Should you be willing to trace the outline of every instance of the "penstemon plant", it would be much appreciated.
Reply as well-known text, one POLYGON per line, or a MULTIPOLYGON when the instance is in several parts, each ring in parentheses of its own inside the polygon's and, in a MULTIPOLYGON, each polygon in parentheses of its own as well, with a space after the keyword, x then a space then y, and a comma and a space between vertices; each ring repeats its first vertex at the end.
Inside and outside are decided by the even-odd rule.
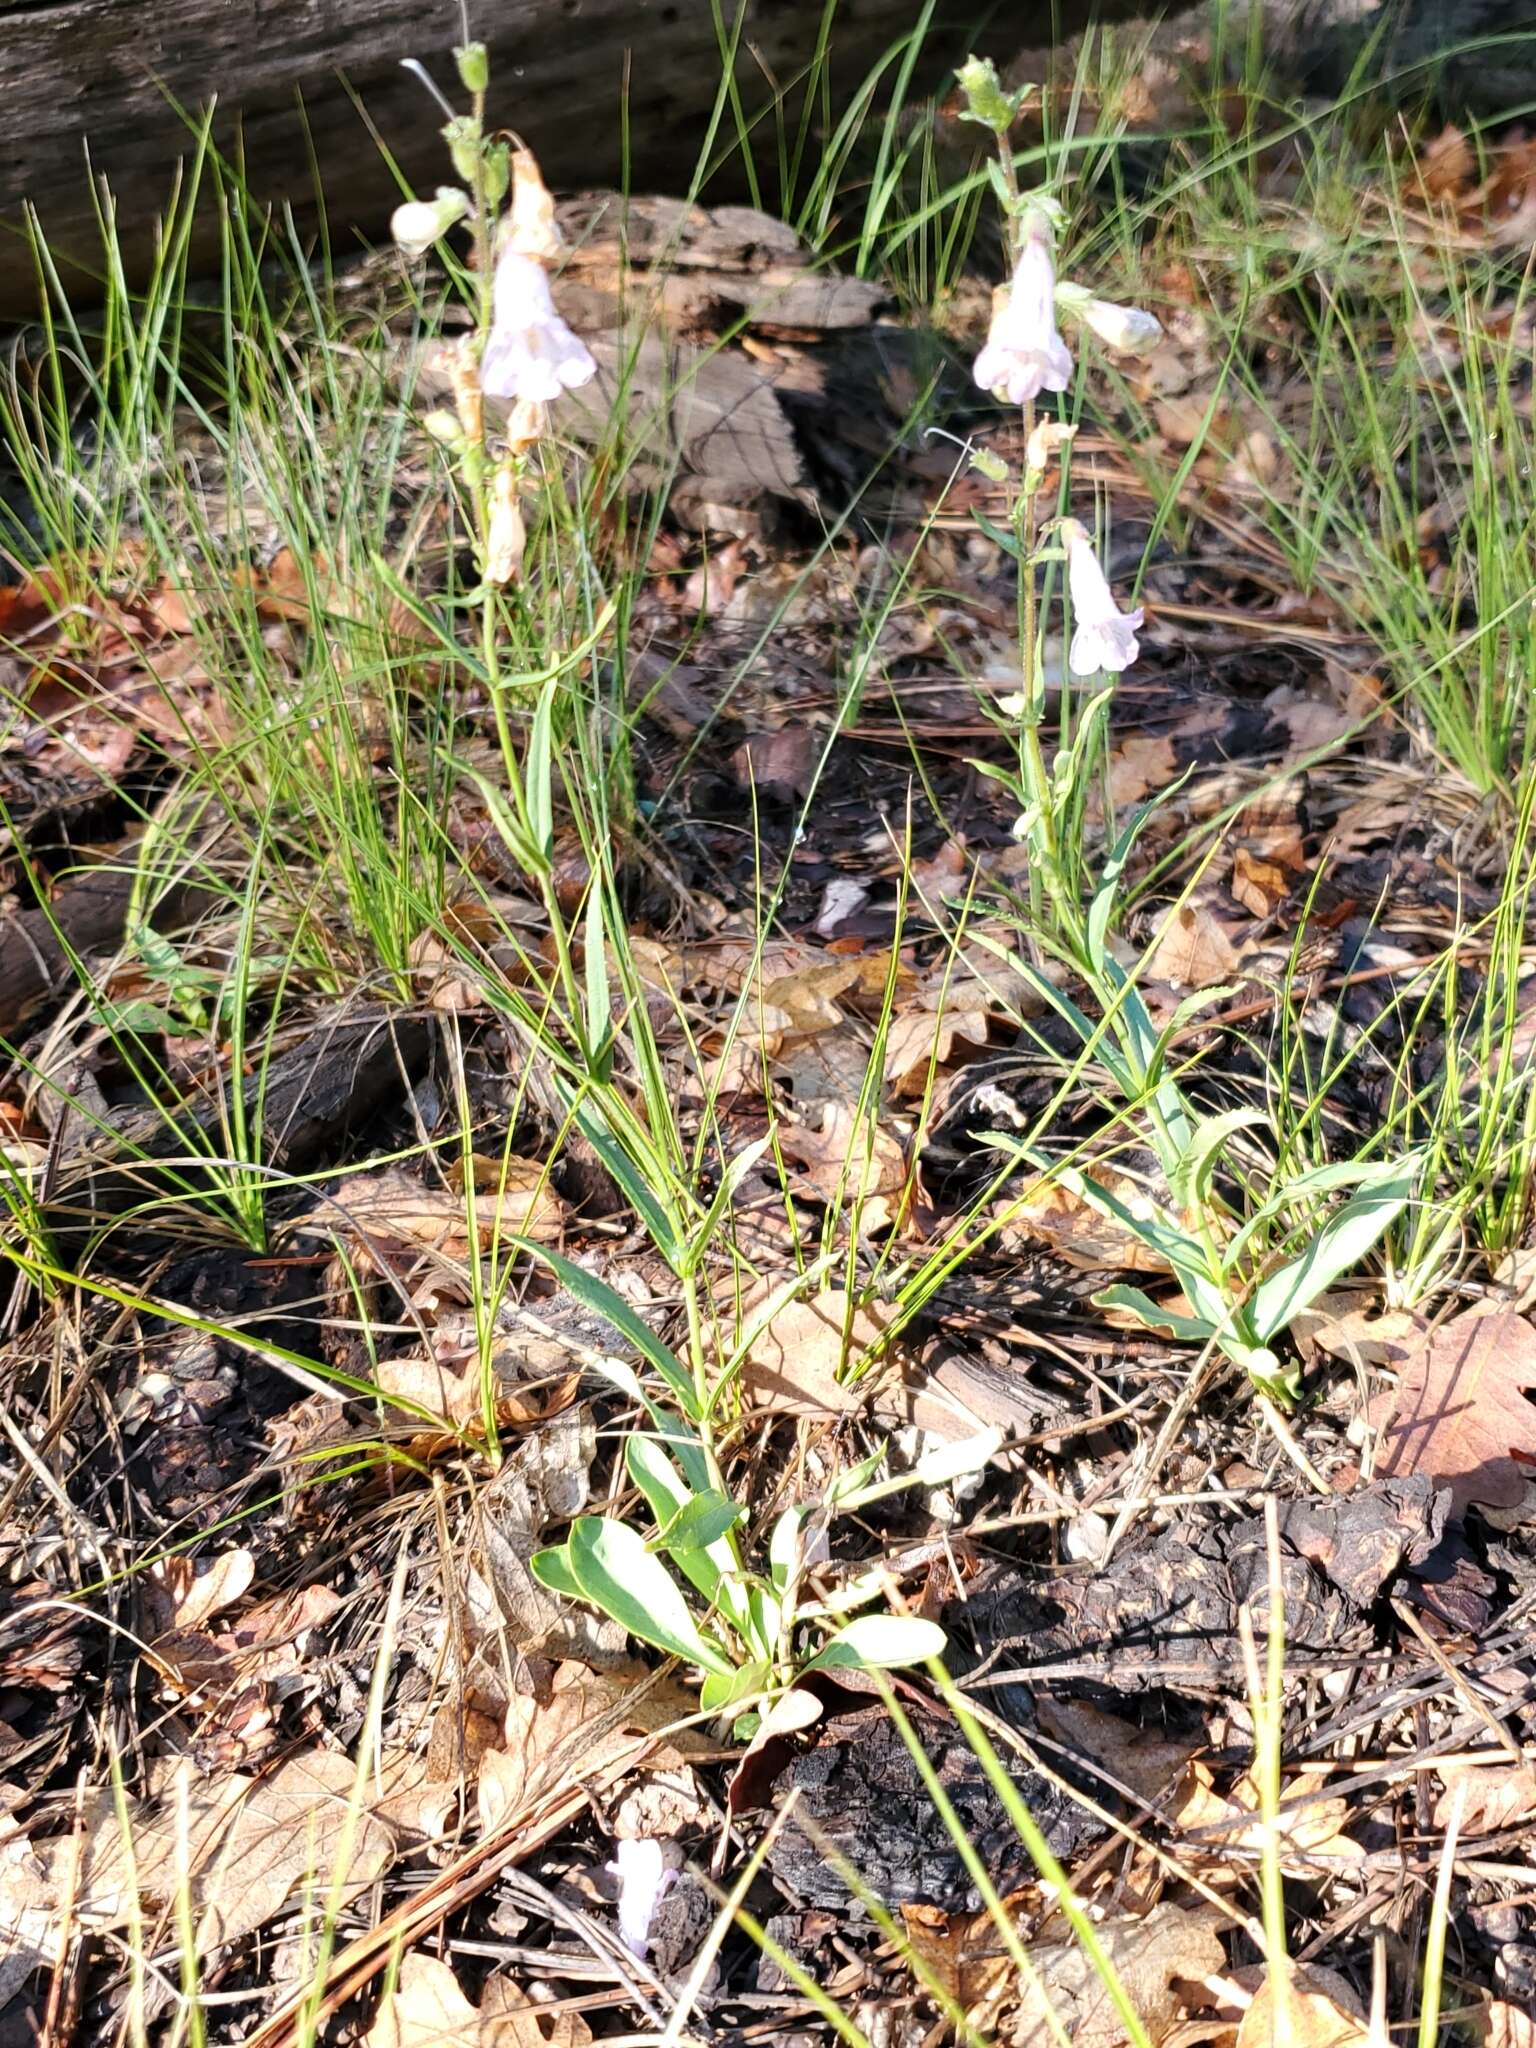
POLYGON ((606 1356, 593 1362, 645 1415, 651 1428, 627 1435, 624 1469, 657 1520, 657 1533, 649 1539, 618 1517, 580 1517, 562 1543, 534 1553, 530 1569, 547 1590, 597 1607, 638 1638, 701 1672, 701 1704, 707 1712, 733 1711, 735 1731, 744 1738, 756 1732, 761 1712, 811 1670, 904 1667, 943 1653, 945 1632, 929 1620, 903 1614, 858 1612, 885 1598, 887 1579, 879 1569, 818 1588, 812 1576, 827 1561, 829 1524, 909 1487, 942 1485, 982 1469, 1002 1444, 997 1432, 936 1448, 905 1473, 880 1477, 885 1447, 834 1477, 817 1500, 797 1503, 780 1512, 768 1533, 765 1570, 753 1568, 742 1534, 747 1512, 726 1488, 716 1449, 717 1420, 746 1356, 765 1324, 812 1276, 801 1275, 769 1297, 745 1326, 711 1386, 703 1386, 614 1290, 561 1255, 530 1242, 525 1249, 548 1264, 569 1289, 625 1335, 660 1382, 660 1392, 625 1360, 606 1356))
MULTIPOLYGON (((1065 516, 1042 528, 1036 508, 1052 457, 1065 454, 1076 427, 1036 415, 1039 394, 1066 392, 1075 368, 1057 322, 1064 317, 1122 352, 1146 352, 1160 340, 1161 324, 1147 311, 1106 301, 1056 274, 1055 248, 1065 214, 1054 192, 1021 192, 1008 136, 1028 90, 1006 93, 990 61, 972 58, 958 74, 969 118, 989 129, 998 144, 992 179, 1008 231, 1013 274, 995 295, 989 334, 973 368, 977 385, 1023 412, 1025 458, 1006 529, 982 522, 1018 563, 1022 692, 1003 707, 1017 716, 1017 766, 974 765, 1006 786, 1022 808, 1014 831, 1028 849, 1029 938, 1085 986, 1099 1014, 1095 1022, 1035 962, 1014 962, 1040 998, 1109 1072, 1126 1114, 1142 1114, 1169 1192, 1170 1206, 1132 1209, 1090 1177, 1002 1134, 989 1132, 987 1142, 1061 1181, 1079 1198, 1132 1231, 1180 1283, 1188 1313, 1175 1313, 1133 1287, 1111 1287, 1096 1298, 1156 1329, 1219 1348, 1246 1371, 1261 1393, 1288 1405, 1298 1391, 1270 1344, 1308 1303, 1371 1249, 1410 1198, 1421 1159, 1319 1167, 1236 1214, 1214 1185, 1217 1162, 1238 1133, 1265 1121, 1256 1111, 1203 1117, 1190 1105, 1169 1068, 1170 1050, 1192 1018, 1233 991, 1211 987, 1189 995, 1161 1031, 1112 944, 1120 881, 1147 810, 1134 817, 1112 846, 1098 878, 1089 876, 1082 854, 1080 790, 1093 748, 1107 721, 1116 676, 1137 660, 1144 613, 1119 607, 1085 526, 1065 516), (1063 565, 1074 626, 1066 656, 1067 675, 1098 686, 1063 734, 1071 734, 1048 766, 1042 741, 1046 705, 1039 572, 1051 563, 1063 565), (1343 1186, 1355 1191, 1340 1208, 1321 1216, 1316 1203, 1343 1186)), ((1008 469, 987 456, 986 473, 1006 484, 1008 469)))
MULTIPOLYGON (((828 1523, 910 1485, 937 1485, 982 1467, 999 1445, 992 1436, 934 1454, 906 1474, 878 1477, 884 1451, 830 1480, 819 1499, 785 1508, 768 1531, 761 1570, 744 1530, 747 1509, 730 1494, 721 1449, 735 1423, 741 1365, 770 1317, 826 1270, 823 1260, 768 1297, 728 1348, 712 1329, 702 1269, 738 1182, 767 1147, 766 1138, 735 1156, 710 1203, 701 1203, 678 1166, 674 1118, 642 1002, 628 1004, 635 1089, 614 1084, 615 1001, 635 992, 609 986, 620 907, 604 834, 585 846, 593 871, 583 914, 570 913, 555 885, 553 855, 562 691, 605 633, 613 608, 598 609, 581 644, 532 673, 508 673, 502 649, 514 617, 506 593, 524 574, 524 502, 550 452, 550 408, 596 375, 594 357, 557 312, 548 275, 562 248, 553 204, 531 152, 487 128, 488 59, 484 45, 468 41, 453 53, 470 111, 450 114, 443 133, 459 183, 396 209, 392 233, 409 260, 444 251, 461 230, 472 238, 476 261, 456 271, 469 303, 471 327, 449 350, 454 404, 424 422, 452 465, 471 532, 480 582, 457 603, 478 616, 480 661, 500 744, 501 783, 463 764, 508 850, 542 896, 555 980, 549 1001, 523 1020, 549 1057, 550 1082, 568 1119, 596 1148, 678 1281, 686 1325, 686 1359, 662 1342, 611 1287, 544 1245, 512 1240, 627 1338, 642 1365, 598 1355, 594 1364, 648 1419, 626 1439, 625 1471, 658 1524, 651 1537, 618 1516, 583 1516, 531 1566, 547 1589, 600 1608, 634 1636, 697 1669, 707 1710, 733 1710, 739 1731, 751 1732, 755 1702, 772 1703, 808 1668, 901 1667, 939 1654, 945 1635, 932 1621, 866 1610, 886 1594, 879 1572, 851 1580, 823 1564, 828 1523), (521 750, 515 743, 509 706, 527 714, 521 750)), ((396 593, 421 617, 422 604, 402 588, 396 593)), ((487 1377, 487 1436, 494 1443, 487 1377)))

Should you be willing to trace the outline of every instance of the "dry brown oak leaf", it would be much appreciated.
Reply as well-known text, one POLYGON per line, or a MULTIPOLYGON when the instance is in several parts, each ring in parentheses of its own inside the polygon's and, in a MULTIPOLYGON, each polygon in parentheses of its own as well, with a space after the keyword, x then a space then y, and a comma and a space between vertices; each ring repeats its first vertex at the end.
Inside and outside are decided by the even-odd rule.
POLYGON ((1421 1473, 1451 1488, 1456 1514, 1475 1503, 1497 1508, 1514 1508, 1523 1500, 1527 1478, 1536 1474, 1536 1355, 1536 1326, 1513 1312, 1473 1308, 1426 1334, 1402 1364, 1395 1398, 1382 1425, 1376 1469, 1378 1476, 1421 1473))

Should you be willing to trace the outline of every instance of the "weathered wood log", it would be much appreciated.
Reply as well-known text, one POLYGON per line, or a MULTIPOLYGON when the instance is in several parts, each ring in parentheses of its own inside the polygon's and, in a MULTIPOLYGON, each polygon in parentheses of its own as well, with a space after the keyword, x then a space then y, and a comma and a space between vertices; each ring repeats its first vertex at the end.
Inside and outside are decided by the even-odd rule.
MULTIPOLYGON (((175 107, 191 113, 217 98, 216 138, 228 148, 238 135, 244 175, 257 198, 292 203, 302 218, 314 219, 317 183, 341 247, 352 229, 379 230, 400 194, 347 89, 352 88, 412 184, 429 189, 446 177, 440 110, 401 60, 418 58, 458 100, 450 47, 463 36, 457 0, 30 0, 0 10, 0 318, 22 314, 33 301, 32 269, 18 235, 25 201, 34 204, 55 252, 84 288, 101 262, 88 167, 109 184, 129 265, 141 273, 154 248, 154 225, 191 138, 175 107)), ((492 51, 492 119, 515 127, 538 152, 553 186, 622 182, 627 138, 631 190, 683 188, 704 145, 723 70, 713 7, 705 0, 470 0, 471 27, 492 51)), ((769 79, 799 79, 816 47, 824 0, 749 0, 737 67, 750 108, 770 97, 769 79)), ((914 0, 844 0, 835 25, 830 78, 846 94, 918 14, 914 0)), ((942 0, 926 48, 930 78, 958 56, 975 12, 969 0, 942 0)), ((1050 33, 1051 0, 1013 9, 1012 45, 1050 33)), ((728 114, 716 148, 731 136, 728 114)))
MULTIPOLYGON (((1367 83, 1378 90, 1383 109, 1427 101, 1448 118, 1491 117, 1527 106, 1536 87, 1536 30, 1530 0, 1178 0, 1164 11, 1145 6, 1149 24, 1133 24, 1147 53, 1156 89, 1147 95, 1147 125, 1171 133, 1201 116, 1203 95, 1197 88, 1184 97, 1180 86, 1203 87, 1217 47, 1224 51, 1228 75, 1237 75, 1249 65, 1251 17, 1260 16, 1259 48, 1271 98, 1326 100, 1367 83)), ((1072 79, 1083 38, 1062 34, 1019 50, 1006 68, 1013 83, 1072 79)))
MULTIPOLYGON (((16 1034, 29 1019, 75 979, 75 958, 111 951, 121 942, 136 880, 131 865, 124 861, 86 870, 55 894, 47 909, 37 908, 19 912, 0 923, 0 1041, 16 1034)), ((191 893, 182 887, 157 906, 157 924, 174 923, 186 910, 191 893)))
MULTIPOLYGON (((381 230, 399 190, 351 95, 355 94, 412 185, 429 189, 445 175, 439 109, 401 61, 416 57, 452 87, 451 45, 462 37, 460 0, 0 0, 0 320, 24 316, 35 304, 35 279, 22 234, 27 203, 35 207, 63 272, 88 297, 102 258, 90 172, 108 182, 130 277, 142 276, 155 251, 155 225, 192 138, 183 118, 217 101, 216 141, 238 158, 255 197, 293 205, 302 225, 315 221, 320 190, 337 247, 381 230)), ((627 183, 629 190, 684 190, 705 144, 722 74, 716 15, 732 19, 737 0, 716 9, 708 0, 468 0, 472 29, 492 49, 492 116, 526 135, 556 187, 627 183)), ((1226 0, 1227 46, 1241 50, 1246 7, 1260 7, 1281 90, 1332 90, 1366 51, 1378 70, 1415 66, 1456 42, 1528 27, 1530 0, 1226 0)), ((770 80, 802 80, 821 30, 824 0, 746 0, 736 63, 744 106, 755 111, 771 97, 770 80)), ((1149 0, 1021 0, 991 11, 982 47, 1004 60, 1097 20, 1164 12, 1149 0)), ((918 16, 917 0, 840 0, 828 70, 834 98, 847 95, 918 16)), ((1536 79, 1536 42, 1475 54, 1444 73, 1449 100, 1487 109, 1528 97, 1536 79)), ((976 0, 939 0, 913 84, 936 85, 976 34, 976 0)), ((194 275, 214 247, 211 217, 193 246, 194 275)), ((728 114, 713 142, 717 158, 733 133, 728 114)), ((1169 14, 1210 11, 1216 0, 1197 0, 1169 14)), ((771 155, 773 123, 759 137, 771 155)))
MULTIPOLYGON (((375 1009, 336 1012, 314 1020, 299 1042, 277 1053, 266 1070, 240 1078, 249 1128, 261 1128, 265 1161, 282 1172, 301 1173, 341 1154, 347 1142, 385 1102, 398 1098, 424 1066, 432 1044, 433 1022, 421 1012, 375 1009)), ((79 1128, 66 1131, 59 1152, 61 1163, 44 1202, 50 1228, 66 1249, 103 1220, 158 1191, 215 1186, 218 1171, 197 1162, 222 1154, 229 1111, 221 1091, 176 1106, 121 1108, 106 1128, 68 1113, 79 1128)))

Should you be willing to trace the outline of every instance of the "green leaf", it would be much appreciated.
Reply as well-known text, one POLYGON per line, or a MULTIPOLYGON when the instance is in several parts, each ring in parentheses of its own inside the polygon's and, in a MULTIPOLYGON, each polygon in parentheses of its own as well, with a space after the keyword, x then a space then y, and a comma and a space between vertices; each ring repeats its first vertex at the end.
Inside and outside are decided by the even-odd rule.
POLYGON ((559 682, 553 678, 542 687, 531 727, 524 760, 525 799, 529 831, 539 859, 538 873, 549 873, 554 843, 553 742, 553 717, 559 682))
POLYGON ((1304 1251, 1258 1284, 1249 1304, 1251 1323, 1264 1341, 1283 1330, 1296 1315, 1369 1252, 1411 1198, 1422 1166, 1421 1155, 1412 1154, 1382 1169, 1379 1177, 1327 1220, 1304 1251))
POLYGON ((1121 875, 1134 843, 1153 807, 1149 805, 1137 809, 1109 852, 1089 907, 1086 931, 1088 957, 1095 970, 1102 973, 1108 956, 1107 936, 1117 897, 1121 875))
POLYGON ((589 1090, 572 1095, 562 1088, 557 1074, 553 1078, 557 1090, 565 1099, 565 1107, 641 1219, 650 1238, 674 1271, 680 1271, 685 1252, 672 1222, 636 1164, 612 1130, 598 1095, 589 1090))
MULTIPOLYGON (((707 1466, 702 1449, 696 1437, 685 1433, 687 1424, 674 1413, 662 1407, 647 1391, 634 1370, 627 1362, 610 1354, 589 1352, 584 1362, 589 1369, 599 1374, 618 1390, 644 1409, 659 1439, 673 1448, 679 1461, 693 1476, 697 1484, 702 1485, 707 1481, 707 1466)), ((630 1437, 630 1443, 642 1443, 648 1440, 642 1433, 630 1437)))
POLYGON ((942 1655, 948 1641, 942 1628, 929 1620, 892 1614, 877 1614, 858 1617, 842 1627, 805 1668, 809 1669, 900 1668, 942 1655))
POLYGON ((998 764, 986 762, 978 758, 968 757, 966 765, 979 775, 1002 786, 1021 807, 1027 807, 1028 800, 1020 778, 1010 770, 998 764))
POLYGON ((938 1445, 924 1453, 917 1461, 912 1476, 918 1484, 937 1487, 944 1486, 959 1478, 982 1472, 1002 1448, 1004 1437, 1002 1431, 992 1428, 958 1442, 938 1445))
POLYGON ((584 955, 587 1056, 590 1069, 599 1066, 613 1033, 613 1019, 604 923, 604 910, 601 876, 594 876, 588 895, 583 943, 584 955))
POLYGON ((508 801, 504 792, 486 778, 476 773, 470 773, 469 778, 474 784, 503 842, 517 864, 527 873, 537 875, 547 864, 536 843, 508 801))
POLYGON ((1056 754, 1051 769, 1054 801, 1059 810, 1067 807, 1075 796, 1082 776, 1084 759, 1090 746, 1095 742, 1097 725, 1115 694, 1114 686, 1096 692, 1082 708, 1069 746, 1056 754))
POLYGON ((1084 1045, 1094 1040, 1096 1027, 1080 1008, 1046 976, 1021 957, 1015 957, 1012 964, 1016 973, 1029 984, 1034 993, 1071 1027, 1084 1045))
POLYGON ((738 1700, 766 1691, 772 1679, 772 1665, 766 1661, 753 1661, 726 1675, 706 1674, 700 1689, 700 1706, 707 1713, 721 1712, 738 1700))
POLYGON ((874 1451, 841 1471, 826 1490, 825 1499, 828 1509, 845 1509, 848 1502, 857 1496, 885 1462, 889 1452, 889 1445, 882 1444, 874 1451))
POLYGON ((680 1557, 683 1552, 703 1552, 736 1527, 744 1519, 745 1509, 721 1492, 707 1490, 688 1501, 650 1543, 652 1549, 664 1549, 680 1557))
POLYGON ((804 1506, 794 1506, 784 1511, 775 1521, 769 1540, 769 1565, 772 1584, 781 1593, 785 1590, 793 1566, 800 1553, 800 1529, 811 1510, 804 1506))
POLYGON ((703 1220, 695 1232, 687 1249, 682 1277, 694 1271, 702 1261, 724 1214, 728 1211, 743 1180, 770 1147, 773 1138, 770 1133, 750 1143, 734 1156, 721 1176, 719 1184, 703 1220))
POLYGON ((1267 1119, 1257 1110, 1238 1109, 1215 1116, 1198 1118, 1193 1127, 1187 1148, 1171 1181, 1176 1198, 1186 1208, 1203 1208, 1210 1199, 1217 1156, 1228 1140, 1240 1130, 1264 1125, 1267 1119))
POLYGON ((1180 1341, 1205 1344, 1216 1334, 1216 1326, 1200 1317, 1183 1316, 1163 1308, 1140 1289, 1126 1285, 1116 1284, 1095 1293, 1091 1298, 1096 1305, 1125 1309, 1135 1315, 1147 1329, 1166 1334, 1180 1341))
POLYGON ((583 1597, 612 1618, 637 1639, 724 1677, 736 1669, 721 1645, 701 1632, 676 1581, 635 1530, 617 1519, 585 1517, 573 1523, 565 1546, 571 1569, 583 1597))
MULTIPOLYGON (((698 1501, 724 1498, 709 1488, 701 1450, 664 1429, 659 1440, 640 1434, 631 1435, 625 1446, 625 1469, 646 1498, 660 1528, 665 1531, 688 1514, 698 1501), (692 1485, 682 1475, 668 1451, 695 1453, 699 1475, 692 1485)), ((666 1546, 673 1550, 677 1566, 712 1607, 718 1607, 738 1630, 744 1629, 749 1619, 738 1550, 728 1527, 702 1545, 694 1543, 675 1544, 669 1535, 666 1546)))
POLYGON ((1278 1198, 1280 1207, 1294 1207, 1302 1199, 1313 1194, 1333 1192, 1345 1187, 1372 1188, 1395 1181, 1401 1169, 1400 1161, 1377 1162, 1363 1165, 1358 1162, 1329 1163, 1310 1169, 1286 1183, 1278 1198))
MULTIPOLYGON (((700 1418, 691 1376, 670 1349, 663 1343, 620 1294, 597 1276, 551 1249, 530 1239, 519 1237, 512 1239, 524 1253, 546 1265, 576 1298, 606 1321, 633 1345, 662 1376, 685 1414, 695 1423, 700 1418)), ((706 1483, 702 1470, 698 1485, 706 1483)))
POLYGON ((767 1586, 758 1583, 747 1586, 748 1625, 743 1631, 761 1656, 771 1658, 777 1650, 783 1619, 783 1604, 767 1586))
POLYGON ((713 1414, 761 1335, 790 1302, 812 1289, 839 1256, 835 1247, 791 1275, 768 1293, 753 1309, 738 1333, 737 1340, 721 1369, 709 1400, 709 1412, 713 1414))
POLYGON ((567 1545, 562 1545, 534 1551, 529 1561, 529 1567, 534 1577, 548 1590, 560 1596, 574 1600, 585 1600, 584 1595, 571 1568, 567 1545))
POLYGON ((1167 1133, 1166 1141, 1159 1133, 1159 1153, 1166 1172, 1172 1173, 1189 1137, 1189 1119, 1185 1102, 1173 1080, 1159 1078, 1162 1043, 1140 992, 1113 955, 1106 955, 1103 973, 1116 992, 1110 1026, 1121 1043, 1121 1063, 1130 1080, 1122 1085, 1128 1095, 1138 1094, 1144 1086, 1154 1085, 1154 1100, 1167 1133))
MULTIPOLYGON (((636 1432, 628 1437, 624 1448, 625 1465, 630 1477, 643 1494, 659 1526, 663 1527, 683 1511, 695 1496, 695 1487, 681 1475, 666 1449, 652 1437, 636 1432)), ((707 1471, 698 1482, 699 1487, 707 1486, 707 1471)))
POLYGON ((985 1143, 1024 1159, 1045 1177, 1051 1178, 1099 1212, 1123 1225, 1183 1276, 1188 1272, 1205 1275, 1206 1259, 1204 1248, 1161 1210, 1148 1217, 1135 1212, 1113 1194, 1075 1168, 1060 1165, 1034 1147, 1022 1145, 1006 1133, 988 1132, 981 1134, 985 1143))
POLYGON ((972 507, 972 518, 990 541, 1015 560, 1022 561, 1023 557, 1018 538, 976 509, 972 507))
POLYGON ((1157 1060, 1161 1063, 1172 1043, 1185 1028, 1204 1011, 1237 993, 1239 984, 1221 984, 1192 991, 1181 999, 1164 1025, 1157 1042, 1157 1060))

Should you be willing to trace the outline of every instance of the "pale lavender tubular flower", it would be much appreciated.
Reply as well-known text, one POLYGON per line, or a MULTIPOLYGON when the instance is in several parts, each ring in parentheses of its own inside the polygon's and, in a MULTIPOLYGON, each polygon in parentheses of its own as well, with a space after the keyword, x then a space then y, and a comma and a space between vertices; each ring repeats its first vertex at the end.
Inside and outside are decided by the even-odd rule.
POLYGON ((1163 328, 1157 318, 1146 310, 1091 297, 1081 309, 1081 318, 1106 345, 1118 352, 1139 355, 1149 353, 1162 340, 1163 328))
POLYGON ((481 388, 486 396, 512 401, 552 402, 565 390, 586 384, 597 372, 593 355, 557 313, 544 269, 534 259, 510 248, 498 258, 494 282, 493 317, 480 368, 481 388))
POLYGON ((1086 529, 1076 520, 1062 521, 1061 531, 1067 547, 1068 578, 1074 618, 1074 631, 1068 654, 1068 666, 1075 675, 1088 676, 1104 671, 1117 673, 1129 667, 1139 656, 1137 635, 1144 623, 1143 609, 1120 612, 1086 529))
POLYGON ((987 341, 974 364, 976 385, 1012 405, 1023 405, 1044 390, 1063 392, 1072 376, 1072 359, 1056 325, 1054 262, 1049 227, 1038 215, 1029 222, 1011 283, 995 303, 987 341))

